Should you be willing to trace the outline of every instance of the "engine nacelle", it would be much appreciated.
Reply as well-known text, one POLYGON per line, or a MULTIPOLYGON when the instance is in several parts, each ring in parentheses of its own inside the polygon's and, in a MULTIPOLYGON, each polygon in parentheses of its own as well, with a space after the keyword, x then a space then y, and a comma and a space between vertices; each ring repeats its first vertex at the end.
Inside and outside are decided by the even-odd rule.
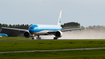
POLYGON ((27 38, 28 38, 32 35, 28 32, 24 32, 24 36, 27 38))
POLYGON ((58 37, 62 37, 63 33, 61 31, 57 31, 56 33, 55 31, 55 36, 58 37))

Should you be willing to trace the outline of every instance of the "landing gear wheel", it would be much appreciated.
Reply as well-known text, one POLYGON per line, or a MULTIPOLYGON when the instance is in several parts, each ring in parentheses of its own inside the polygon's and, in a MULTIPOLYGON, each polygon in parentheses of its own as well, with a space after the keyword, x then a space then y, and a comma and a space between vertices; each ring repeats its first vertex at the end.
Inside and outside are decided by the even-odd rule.
POLYGON ((57 40, 59 38, 55 37, 54 36, 54 40, 57 40))
POLYGON ((36 38, 37 40, 41 40, 41 38, 38 34, 36 38))
POLYGON ((35 38, 39 40, 42 38, 40 37, 35 38))
POLYGON ((32 41, 33 40, 36 38, 32 37, 32 41))

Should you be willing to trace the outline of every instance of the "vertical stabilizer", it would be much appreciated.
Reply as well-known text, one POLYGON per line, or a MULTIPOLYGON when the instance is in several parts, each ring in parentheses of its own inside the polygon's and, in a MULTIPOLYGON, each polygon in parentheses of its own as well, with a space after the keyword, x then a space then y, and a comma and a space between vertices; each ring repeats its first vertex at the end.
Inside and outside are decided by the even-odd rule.
POLYGON ((58 24, 56 25, 61 26, 61 17, 62 11, 61 9, 60 14, 58 20, 58 24))

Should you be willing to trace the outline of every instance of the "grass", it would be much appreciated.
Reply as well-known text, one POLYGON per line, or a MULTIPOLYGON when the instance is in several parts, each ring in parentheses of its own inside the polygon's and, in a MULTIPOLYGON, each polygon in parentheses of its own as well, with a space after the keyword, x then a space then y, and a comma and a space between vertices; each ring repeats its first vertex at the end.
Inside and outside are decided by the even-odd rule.
MULTIPOLYGON (((56 49, 65 49, 80 48, 86 48, 101 47, 105 47, 105 40, 103 39, 99 39, 95 40, 35 40, 19 41, 7 41, 1 40, 0 43, 0 51, 13 51, 28 50, 41 50, 56 49)), ((0 59, 105 59, 105 49, 101 49, 99 50, 82 50, 66 51, 57 51, 41 52, 31 52, 15 53, 0 53, 0 59)), ((21 39, 20 37, 19 39, 21 39)))
POLYGON ((84 51, 80 50, 82 51, 78 50, 76 51, 57 51, 43 52, 33 52, 19 53, 4 53, 0 54, 0 59, 105 59, 105 50, 82 50, 84 51))
POLYGON ((86 48, 101 47, 105 47, 105 40, 30 40, 28 41, 0 41, 0 51, 13 51, 28 50, 41 50, 56 49, 65 49, 80 48, 86 48))

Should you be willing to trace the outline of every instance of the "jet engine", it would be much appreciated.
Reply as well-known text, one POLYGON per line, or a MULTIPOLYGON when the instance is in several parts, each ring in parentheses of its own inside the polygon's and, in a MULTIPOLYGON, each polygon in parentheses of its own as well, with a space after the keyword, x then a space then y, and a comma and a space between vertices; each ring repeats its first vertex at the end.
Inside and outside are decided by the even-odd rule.
POLYGON ((28 32, 24 32, 24 36, 27 38, 28 38, 32 35, 28 32))
POLYGON ((55 31, 55 35, 58 39, 58 37, 62 37, 63 33, 61 31, 57 31, 56 33, 55 31))

